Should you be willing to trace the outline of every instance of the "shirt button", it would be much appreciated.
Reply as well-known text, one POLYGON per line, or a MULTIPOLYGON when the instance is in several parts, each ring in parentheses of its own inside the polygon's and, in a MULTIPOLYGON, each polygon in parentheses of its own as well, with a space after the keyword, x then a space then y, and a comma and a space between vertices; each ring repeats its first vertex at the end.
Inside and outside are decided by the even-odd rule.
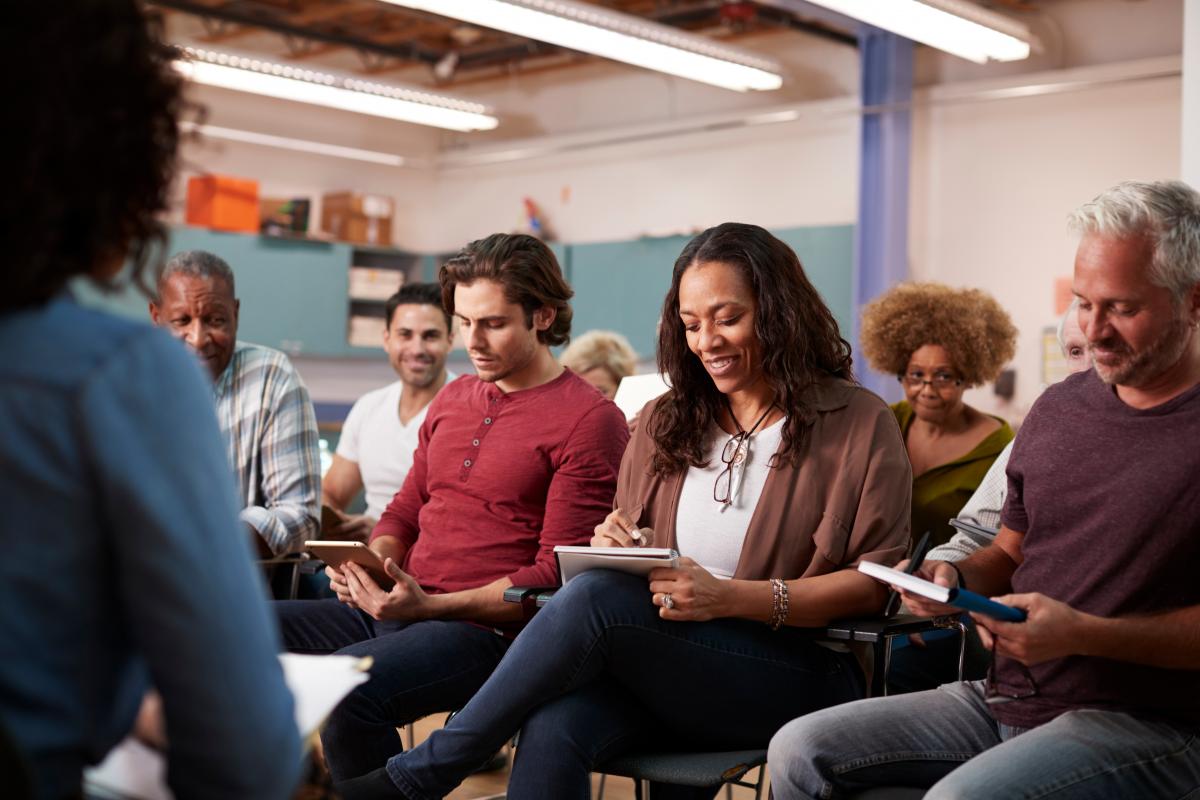
POLYGON ((478 447, 480 444, 480 440, 478 439, 474 439, 472 443, 474 447, 478 447))
POLYGON ((484 423, 489 426, 492 422, 492 418, 490 417, 486 417, 488 418, 485 418, 484 423))
POLYGON ((472 464, 472 463, 471 459, 466 459, 464 462, 464 466, 469 468, 472 464))

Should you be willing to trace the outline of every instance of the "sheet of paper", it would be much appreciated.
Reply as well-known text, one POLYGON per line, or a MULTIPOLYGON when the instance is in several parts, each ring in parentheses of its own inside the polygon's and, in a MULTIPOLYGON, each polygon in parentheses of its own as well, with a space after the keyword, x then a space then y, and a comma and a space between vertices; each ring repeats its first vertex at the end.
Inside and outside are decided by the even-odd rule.
POLYGON ((627 420, 632 420, 635 415, 640 412, 646 403, 666 392, 670 388, 664 377, 656 373, 628 376, 621 380, 614 401, 618 407, 625 415, 627 420))
MULTIPOLYGON (((342 699, 356 686, 368 680, 369 660, 346 656, 316 656, 285 653, 279 656, 286 683, 293 694, 296 725, 303 739, 314 733, 342 699)), ((85 772, 85 787, 90 794, 114 800, 173 800, 166 783, 166 762, 162 754, 129 736, 110 752, 101 764, 85 772)))

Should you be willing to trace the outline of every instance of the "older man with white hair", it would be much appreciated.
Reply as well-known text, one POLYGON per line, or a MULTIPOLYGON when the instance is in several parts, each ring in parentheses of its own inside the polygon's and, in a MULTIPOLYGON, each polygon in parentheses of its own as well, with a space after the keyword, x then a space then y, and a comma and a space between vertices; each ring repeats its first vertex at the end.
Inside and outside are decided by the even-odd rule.
MULTIPOLYGON (((861 701, 821 711, 788 724, 771 741, 771 787, 779 800, 826 797, 873 786, 931 787, 925 798, 996 797, 1192 797, 1200 785, 1200 589, 1195 573, 1200 554, 1200 371, 1200 195, 1181 182, 1120 184, 1079 209, 1071 221, 1081 237, 1075 261, 1074 291, 1079 301, 1079 318, 1095 368, 1050 387, 1036 403, 1015 443, 1008 468, 1009 489, 996 541, 959 562, 927 561, 919 574, 942 585, 965 587, 1027 612, 1020 623, 973 615, 995 659, 987 679, 906 695, 861 701)), ((954 610, 907 593, 904 598, 917 613, 946 614, 954 610)))

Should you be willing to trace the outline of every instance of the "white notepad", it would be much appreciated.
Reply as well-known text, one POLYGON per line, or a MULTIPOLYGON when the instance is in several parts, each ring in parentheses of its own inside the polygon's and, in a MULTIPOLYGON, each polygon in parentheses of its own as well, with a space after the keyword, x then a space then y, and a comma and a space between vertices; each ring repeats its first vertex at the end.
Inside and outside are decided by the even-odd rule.
POLYGON ((581 572, 591 569, 609 569, 641 576, 648 576, 651 570, 661 567, 676 567, 680 553, 673 549, 660 548, 562 546, 555 546, 554 552, 558 561, 561 578, 563 584, 581 572))

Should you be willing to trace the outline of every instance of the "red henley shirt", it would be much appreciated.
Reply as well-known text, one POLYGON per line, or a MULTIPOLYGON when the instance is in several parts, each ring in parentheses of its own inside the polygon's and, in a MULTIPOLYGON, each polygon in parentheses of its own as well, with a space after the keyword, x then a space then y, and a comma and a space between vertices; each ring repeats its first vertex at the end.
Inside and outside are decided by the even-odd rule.
POLYGON ((621 458, 628 440, 627 422, 614 404, 567 369, 558 378, 540 386, 508 394, 474 376, 464 376, 445 386, 432 402, 421 429, 411 471, 375 527, 370 539, 393 535, 408 547, 402 566, 427 592, 437 594, 476 588, 507 576, 514 585, 555 585, 558 578, 553 546, 587 544, 595 527, 611 510, 621 458))

